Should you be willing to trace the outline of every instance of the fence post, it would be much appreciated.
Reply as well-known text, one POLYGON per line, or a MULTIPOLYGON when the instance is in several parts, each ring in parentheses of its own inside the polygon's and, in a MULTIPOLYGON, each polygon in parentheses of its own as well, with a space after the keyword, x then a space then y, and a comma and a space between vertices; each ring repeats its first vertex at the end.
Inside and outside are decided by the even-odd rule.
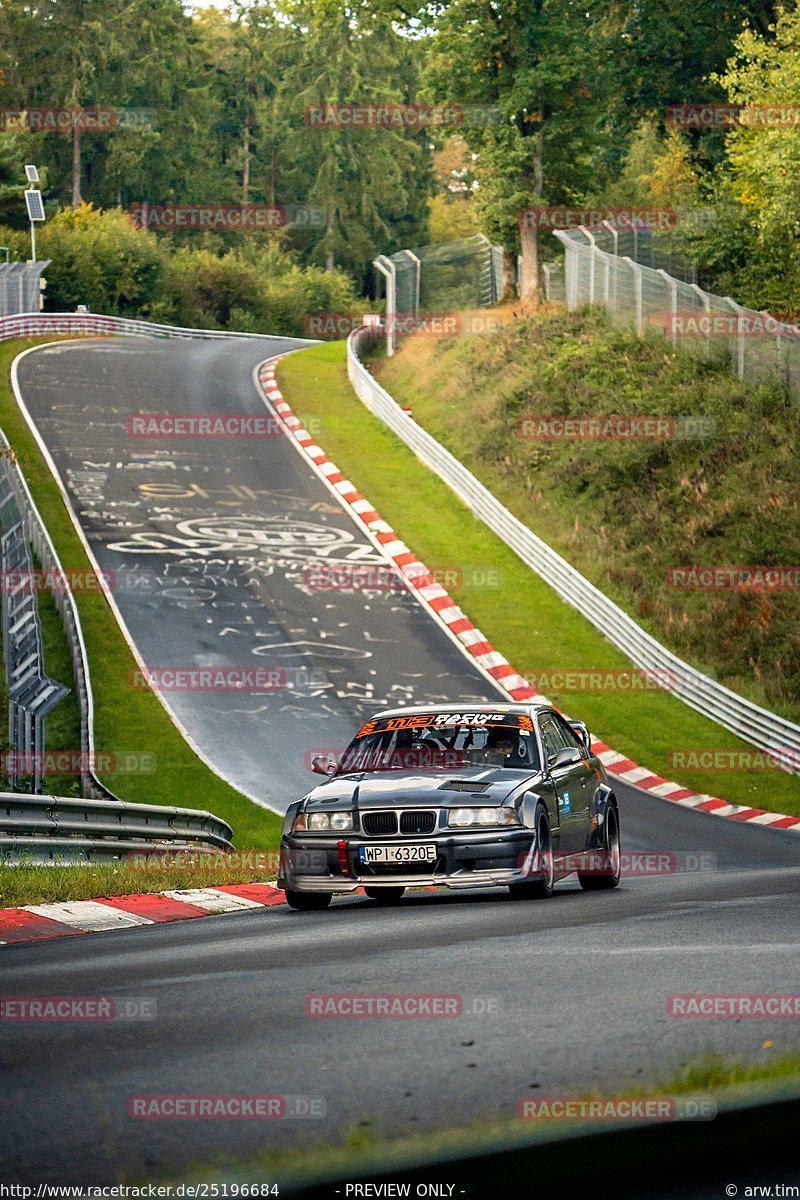
MULTIPOLYGON (((706 314, 710 313, 710 298, 708 294, 696 284, 693 283, 689 285, 694 292, 700 297, 702 303, 706 314)), ((706 333, 704 355, 707 360, 710 356, 710 350, 711 344, 710 340, 711 336, 710 323, 706 333)))
POLYGON ((395 347, 395 321, 396 299, 396 269, 394 263, 384 255, 380 255, 373 262, 374 267, 384 275, 386 282, 386 337, 387 357, 393 356, 395 347))
MULTIPOLYGON (((739 380, 744 380, 745 376, 745 347, 743 323, 737 319, 735 370, 739 380)), ((726 296, 722 299, 731 307, 738 318, 740 314, 746 311, 744 307, 740 305, 731 298, 726 296)))
MULTIPOLYGON (((607 221, 601 223, 611 235, 613 239, 613 257, 619 258, 619 232, 613 224, 607 221)), ((617 297, 617 277, 615 270, 614 274, 613 295, 611 295, 611 288, 607 289, 608 293, 607 298, 609 307, 612 312, 616 311, 617 297)), ((607 268, 608 274, 610 277, 611 267, 610 259, 607 255, 607 268)))
POLYGON ((419 316, 420 293, 421 283, 421 262, 418 256, 408 249, 403 249, 398 253, 405 254, 412 260, 415 265, 414 309, 414 316, 419 316))
POLYGON ((670 291, 670 315, 671 339, 673 346, 676 345, 677 337, 676 325, 677 307, 677 281, 664 270, 659 267, 658 271, 668 286, 670 291))
POLYGON ((566 231, 554 230, 553 234, 561 243, 564 249, 565 255, 565 302, 568 309, 574 309, 577 305, 577 260, 578 248, 575 242, 566 231))
POLYGON ((643 336, 644 327, 643 316, 643 273, 641 267, 628 256, 624 256, 621 261, 628 263, 632 270, 634 278, 635 316, 636 330, 639 337, 643 336))
POLYGON ((589 284, 588 301, 590 306, 594 306, 595 300, 595 268, 596 244, 596 239, 592 232, 586 227, 582 225, 577 228, 587 238, 589 245, 589 284))

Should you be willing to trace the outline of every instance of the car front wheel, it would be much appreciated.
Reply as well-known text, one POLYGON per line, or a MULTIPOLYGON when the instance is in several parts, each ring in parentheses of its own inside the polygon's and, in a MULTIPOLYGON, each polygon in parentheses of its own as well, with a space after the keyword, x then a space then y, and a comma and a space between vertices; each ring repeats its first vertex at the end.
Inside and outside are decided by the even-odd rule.
POLYGON ((538 805, 534 826, 536 832, 535 847, 532 869, 539 874, 539 878, 529 881, 509 885, 509 890, 512 900, 543 899, 552 896, 554 888, 554 866, 550 822, 544 805, 538 805))
POLYGON ((332 898, 332 893, 316 892, 300 892, 286 889, 285 894, 287 903, 292 909, 300 911, 317 911, 325 909, 329 906, 332 898))

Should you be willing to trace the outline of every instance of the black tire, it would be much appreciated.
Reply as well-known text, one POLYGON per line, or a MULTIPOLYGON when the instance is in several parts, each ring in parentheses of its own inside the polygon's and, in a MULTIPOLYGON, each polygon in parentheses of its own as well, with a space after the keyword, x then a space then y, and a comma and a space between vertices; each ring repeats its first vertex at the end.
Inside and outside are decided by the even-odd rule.
POLYGON ((332 893, 319 892, 300 892, 286 889, 285 893, 287 904, 293 909, 299 911, 318 911, 326 909, 330 904, 332 897, 332 893))
POLYGON ((589 873, 577 872, 579 882, 582 888, 587 891, 610 890, 617 887, 620 881, 620 837, 618 812, 615 804, 609 804, 604 823, 603 853, 608 856, 608 869, 589 873))
POLYGON ((368 887, 364 886, 364 891, 367 897, 378 904, 387 906, 398 903, 402 898, 406 889, 400 886, 394 887, 368 887))
POLYGON ((543 877, 528 881, 509 885, 509 892, 512 900, 546 899, 552 896, 555 884, 554 865, 549 817, 544 806, 540 804, 537 808, 534 823, 536 838, 536 858, 543 858, 546 870, 543 877))

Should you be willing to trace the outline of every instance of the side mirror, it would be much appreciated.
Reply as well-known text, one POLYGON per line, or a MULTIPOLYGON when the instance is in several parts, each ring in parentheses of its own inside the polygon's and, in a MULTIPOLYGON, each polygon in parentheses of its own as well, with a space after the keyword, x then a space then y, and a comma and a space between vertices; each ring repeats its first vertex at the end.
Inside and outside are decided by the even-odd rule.
POLYGON ((312 772, 329 777, 335 773, 337 766, 336 760, 328 756, 320 755, 313 758, 311 764, 311 768, 312 772))
POLYGON ((579 738, 586 748, 587 752, 591 752, 591 736, 585 723, 578 721, 570 721, 569 725, 579 738))
POLYGON ((562 747, 549 761, 549 765, 551 769, 556 769, 564 766, 571 765, 579 761, 581 757, 580 752, 577 748, 571 747, 562 747))

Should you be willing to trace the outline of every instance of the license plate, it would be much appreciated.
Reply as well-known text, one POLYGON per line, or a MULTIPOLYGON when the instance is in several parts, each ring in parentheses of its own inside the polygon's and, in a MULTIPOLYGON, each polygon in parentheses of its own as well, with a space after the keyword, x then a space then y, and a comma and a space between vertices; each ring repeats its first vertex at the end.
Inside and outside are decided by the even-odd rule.
POLYGON ((435 844, 416 844, 412 845, 396 844, 359 846, 359 861, 364 864, 381 863, 426 862, 432 863, 436 861, 437 851, 435 844))

